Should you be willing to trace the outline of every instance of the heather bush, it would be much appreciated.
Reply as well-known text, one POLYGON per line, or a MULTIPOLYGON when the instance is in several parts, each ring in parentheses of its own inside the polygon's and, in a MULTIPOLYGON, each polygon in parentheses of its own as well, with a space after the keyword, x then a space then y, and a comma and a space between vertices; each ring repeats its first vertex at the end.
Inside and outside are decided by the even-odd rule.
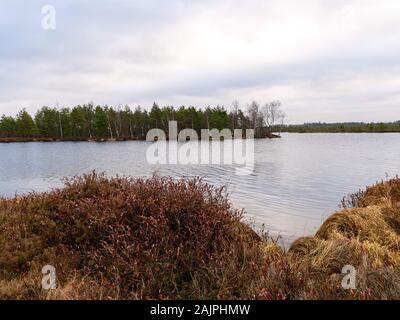
POLYGON ((258 245, 259 237, 252 230, 241 223, 242 212, 232 208, 223 188, 214 188, 198 179, 186 180, 176 180, 155 176, 148 179, 137 179, 122 177, 108 179, 103 175, 94 173, 65 181, 64 188, 41 194, 34 193, 14 199, 2 200, 0 206, 2 240, 0 244, 0 265, 4 279, 13 279, 15 275, 31 271, 33 265, 54 264, 61 279, 67 279, 72 269, 95 280, 105 282, 114 287, 120 298, 233 298, 239 296, 251 270, 263 261, 258 245), (245 274, 238 273, 239 269, 246 270, 245 274))

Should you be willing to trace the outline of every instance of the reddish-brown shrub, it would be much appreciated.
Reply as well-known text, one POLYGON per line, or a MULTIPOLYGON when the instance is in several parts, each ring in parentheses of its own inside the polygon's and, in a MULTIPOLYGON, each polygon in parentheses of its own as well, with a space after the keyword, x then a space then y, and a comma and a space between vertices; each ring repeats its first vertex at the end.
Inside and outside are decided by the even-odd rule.
MULTIPOLYGON (((232 263, 231 255, 236 255, 239 261, 257 245, 257 237, 250 238, 240 225, 241 212, 233 209, 227 198, 223 188, 216 189, 198 179, 176 180, 155 176, 148 179, 137 179, 122 177, 108 179, 103 175, 93 173, 65 181, 65 188, 42 194, 31 194, 14 200, 3 200, 0 209, 5 223, 0 224, 4 239, 1 245, 0 266, 9 276, 23 271, 28 272, 33 261, 54 264, 62 274, 67 274, 71 269, 78 270, 95 278, 104 279, 117 286, 122 297, 162 298, 173 297, 208 297, 206 286, 212 287, 217 281, 211 278, 208 270, 214 268, 229 269, 226 265, 232 263), (62 258, 48 254, 57 251, 62 258)), ((238 278, 236 270, 232 270, 231 280, 238 278)), ((236 293, 226 292, 227 297, 236 293)))

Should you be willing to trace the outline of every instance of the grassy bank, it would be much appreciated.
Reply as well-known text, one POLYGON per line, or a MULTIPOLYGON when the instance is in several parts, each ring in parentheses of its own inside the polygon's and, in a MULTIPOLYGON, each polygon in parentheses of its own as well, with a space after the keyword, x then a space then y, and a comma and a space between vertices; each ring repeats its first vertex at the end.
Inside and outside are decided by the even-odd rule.
POLYGON ((328 219, 314 237, 298 239, 287 252, 265 235, 259 235, 241 221, 243 213, 232 207, 223 189, 217 189, 197 179, 176 181, 169 178, 154 177, 147 179, 118 178, 110 179, 94 173, 66 181, 64 188, 41 194, 34 193, 21 197, 0 200, 0 299, 337 299, 400 298, 399 248, 400 215, 400 180, 396 179, 370 188, 351 197, 343 202, 345 208, 328 219), (349 263, 357 269, 357 290, 349 291, 341 287, 341 268, 349 263), (57 289, 48 291, 41 289, 42 267, 48 264, 55 266, 57 274, 57 289))

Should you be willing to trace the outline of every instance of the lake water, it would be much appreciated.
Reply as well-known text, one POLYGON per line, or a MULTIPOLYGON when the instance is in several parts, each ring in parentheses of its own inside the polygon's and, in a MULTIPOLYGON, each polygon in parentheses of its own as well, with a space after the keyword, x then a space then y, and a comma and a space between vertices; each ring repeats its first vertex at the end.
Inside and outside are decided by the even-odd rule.
POLYGON ((235 206, 246 210, 246 218, 259 227, 263 225, 275 235, 279 234, 288 242, 296 237, 313 234, 327 216, 338 209, 338 205, 343 196, 380 180, 400 173, 400 133, 376 134, 284 134, 282 139, 262 140, 255 140, 255 164, 254 173, 246 176, 237 176, 233 166, 214 165, 188 166, 178 165, 156 166, 148 164, 145 156, 149 143, 136 141, 99 143, 89 142, 30 143, 0 144, 0 196, 7 197, 32 191, 42 191, 62 185, 59 179, 95 170, 112 175, 150 176, 155 172, 176 177, 189 176, 202 176, 208 182, 218 185, 226 185, 231 198, 235 206))

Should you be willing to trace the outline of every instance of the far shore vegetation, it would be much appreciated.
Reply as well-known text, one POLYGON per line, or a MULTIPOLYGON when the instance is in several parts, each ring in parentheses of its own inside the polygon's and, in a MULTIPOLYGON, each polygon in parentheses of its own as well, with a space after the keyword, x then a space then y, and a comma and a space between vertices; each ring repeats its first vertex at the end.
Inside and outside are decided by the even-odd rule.
POLYGON ((285 125, 280 128, 281 132, 304 133, 370 133, 400 132, 400 121, 396 121, 392 122, 381 122, 371 123, 357 122, 335 123, 307 123, 299 125, 285 125))
POLYGON ((203 109, 183 106, 176 108, 169 106, 161 107, 154 103, 150 111, 138 107, 133 110, 128 106, 122 107, 96 106, 91 103, 70 108, 55 108, 43 107, 32 116, 24 108, 15 117, 3 115, 0 120, 0 141, 4 142, 37 140, 42 141, 67 140, 77 141, 82 140, 144 140, 148 131, 155 128, 161 129, 168 134, 168 127, 169 121, 177 121, 179 131, 187 128, 194 129, 200 134, 201 129, 232 129, 243 129, 254 129, 256 138, 272 137, 272 129, 278 125, 283 125, 285 116, 281 109, 280 101, 274 101, 261 105, 254 101, 243 111, 235 102, 229 112, 223 106, 209 107, 203 109))
POLYGON ((0 197, 0 299, 250 299, 400 299, 400 178, 383 182, 343 199, 341 210, 327 219, 314 236, 300 238, 293 243, 289 250, 284 249, 266 234, 256 233, 243 221, 243 212, 232 207, 224 189, 214 187, 197 178, 177 180, 171 178, 155 176, 146 179, 124 177, 108 178, 95 172, 65 181, 65 187, 44 193, 32 193, 7 199, 0 197), (56 268, 56 290, 41 289, 42 267, 50 264, 56 268), (343 276, 342 267, 352 265, 356 271, 356 288, 351 290, 342 286, 343 276))
POLYGON ((62 107, 42 107, 33 116, 23 109, 14 117, 3 115, 0 119, 0 142, 59 141, 107 141, 144 140, 149 129, 157 128, 161 129, 168 134, 168 121, 177 121, 179 130, 190 128, 195 130, 200 134, 200 129, 228 129, 232 130, 237 129, 254 129, 256 138, 270 138, 279 137, 280 132, 305 133, 337 133, 400 132, 400 121, 385 123, 380 122, 374 123, 350 122, 346 123, 308 123, 296 125, 285 125, 285 114, 281 108, 281 103, 277 101, 268 102, 262 105, 253 100, 245 109, 241 108, 237 102, 233 103, 229 110, 221 106, 202 108, 197 108, 192 106, 175 108, 171 106, 160 107, 158 104, 154 103, 150 111, 137 107, 133 110, 128 106, 123 107, 97 106, 91 103, 77 106, 72 108, 62 107))

